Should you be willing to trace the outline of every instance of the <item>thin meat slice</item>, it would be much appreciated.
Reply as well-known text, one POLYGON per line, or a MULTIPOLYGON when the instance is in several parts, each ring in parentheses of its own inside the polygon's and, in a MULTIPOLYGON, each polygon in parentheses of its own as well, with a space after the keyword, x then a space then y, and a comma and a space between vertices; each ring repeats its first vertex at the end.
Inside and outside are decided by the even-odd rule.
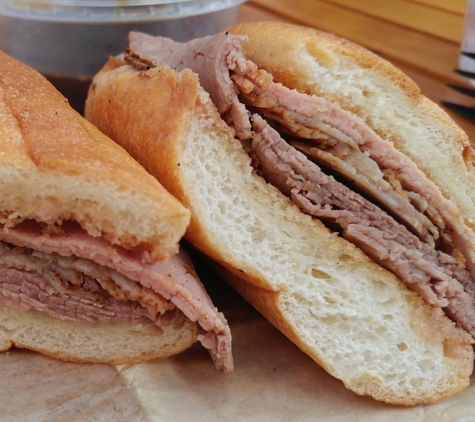
POLYGON ((260 116, 254 116, 253 126, 256 134, 252 146, 259 160, 265 178, 285 194, 306 213, 319 218, 331 225, 337 225, 345 238, 358 246, 377 262, 397 275, 426 301, 434 306, 444 307, 457 322, 475 336, 475 315, 474 300, 464 289, 463 284, 470 283, 470 274, 460 270, 454 258, 444 253, 435 251, 431 246, 423 242, 379 208, 320 170, 318 166, 288 144, 282 139, 277 131, 272 128, 260 116))
POLYGON ((251 128, 249 120, 249 114, 245 107, 238 98, 237 91, 229 75, 227 57, 241 47, 244 37, 238 36, 230 36, 223 33, 198 39, 185 43, 178 43, 170 39, 161 37, 154 37, 143 33, 129 32, 128 44, 125 54, 125 59, 140 69, 162 65, 167 65, 178 71, 188 68, 198 73, 201 86, 207 91, 222 117, 235 128, 237 136, 241 139, 251 139, 251 128))
MULTIPOLYGON (((405 273, 417 278, 424 277, 425 274, 418 271, 421 267, 424 271, 431 270, 424 258, 418 251, 406 249, 392 239, 382 239, 382 233, 374 228, 356 224, 349 225, 345 231, 345 238, 357 245, 370 256, 379 256, 381 265, 389 269, 398 266, 399 273, 405 273)), ((446 298, 445 313, 475 338, 475 296, 470 277, 464 270, 460 273, 456 270, 451 272, 454 278, 438 281, 431 285, 431 289, 437 296, 446 298)), ((424 299, 425 295, 416 288, 419 286, 408 286, 417 292, 424 299)))
POLYGON ((148 289, 152 290, 174 304, 186 317, 193 321, 197 321, 204 332, 198 337, 202 344, 208 349, 217 367, 226 372, 231 372, 233 368, 231 349, 231 336, 229 327, 224 317, 213 305, 203 286, 195 274, 189 257, 182 251, 166 261, 162 261, 151 264, 145 263, 141 254, 111 244, 103 238, 96 238, 90 236, 76 225, 65 223, 60 231, 46 235, 42 232, 40 225, 31 221, 26 221, 13 228, 0 230, 0 240, 19 247, 31 249, 46 254, 55 254, 65 257, 88 260, 99 266, 112 270, 118 273, 148 289))
POLYGON ((382 172, 372 160, 360 151, 343 147, 338 142, 335 146, 327 147, 323 149, 317 148, 307 143, 296 141, 289 141, 290 145, 305 154, 320 165, 338 173, 368 196, 374 199, 394 216, 396 216, 420 238, 434 247, 435 242, 439 237, 439 231, 427 217, 413 206, 404 191, 397 191, 385 180, 382 172))
POLYGON ((86 286, 85 278, 92 280, 117 300, 124 300, 137 301, 154 316, 176 307, 157 293, 143 287, 139 284, 110 269, 102 267, 92 261, 73 257, 63 257, 55 253, 47 254, 32 250, 16 247, 0 242, 0 264, 6 268, 14 268, 19 270, 41 274, 52 274, 64 281, 63 286, 83 292, 86 286))
MULTIPOLYGON (((359 149, 358 145, 350 138, 337 129, 321 122, 319 111, 312 119, 302 122, 298 111, 289 111, 266 93, 273 91, 269 89, 263 91, 259 96, 253 91, 259 88, 255 88, 250 94, 243 94, 242 97, 246 104, 259 114, 282 133, 286 133, 297 139, 289 142, 300 150, 327 167, 343 176, 404 223, 424 241, 434 245, 439 238, 439 229, 443 230, 445 225, 442 219, 435 220, 442 224, 438 227, 419 209, 411 203, 411 198, 404 189, 398 189, 385 178, 385 174, 378 165, 369 155, 359 149), (307 143, 298 141, 303 138, 307 143)), ((308 97, 295 91, 287 90, 290 97, 301 96, 308 97)), ((266 82, 266 86, 271 86, 273 82, 266 82)))

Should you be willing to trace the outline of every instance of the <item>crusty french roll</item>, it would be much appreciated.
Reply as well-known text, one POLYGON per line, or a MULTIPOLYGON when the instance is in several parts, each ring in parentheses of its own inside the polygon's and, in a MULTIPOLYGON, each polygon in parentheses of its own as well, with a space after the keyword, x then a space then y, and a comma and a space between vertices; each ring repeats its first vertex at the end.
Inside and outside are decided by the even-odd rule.
POLYGON ((7 350, 12 346, 32 349, 67 361, 129 364, 173 355, 188 348, 199 339, 210 351, 218 367, 227 371, 232 371, 231 341, 229 328, 222 314, 218 313, 193 269, 192 263, 178 244, 189 223, 190 212, 170 194, 125 151, 72 109, 65 98, 39 73, 0 52, 0 268, 0 350, 7 350))
MULTIPOLYGON (((354 392, 387 402, 408 405, 434 402, 466 388, 473 368, 472 337, 448 319, 442 310, 425 302, 396 276, 376 263, 358 248, 324 226, 321 221, 304 214, 283 194, 257 174, 251 165, 251 159, 235 136, 236 131, 224 122, 207 93, 200 87, 197 75, 186 69, 177 73, 167 66, 148 61, 139 70, 116 59, 111 59, 93 79, 86 105, 86 117, 105 133, 125 148, 152 174, 191 211, 191 222, 185 236, 195 246, 219 265, 225 278, 252 304, 303 351, 354 392)), ((206 55, 196 48, 194 58, 206 60, 206 55)), ((183 55, 175 55, 176 63, 182 63, 183 55)), ((152 47, 150 51, 171 51, 152 47)))

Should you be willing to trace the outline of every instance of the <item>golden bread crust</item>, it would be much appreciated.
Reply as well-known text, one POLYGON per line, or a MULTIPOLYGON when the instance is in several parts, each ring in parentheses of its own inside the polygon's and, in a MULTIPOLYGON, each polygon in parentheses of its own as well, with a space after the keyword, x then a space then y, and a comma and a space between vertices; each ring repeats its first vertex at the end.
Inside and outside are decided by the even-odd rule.
POLYGON ((11 179, 3 178, 2 194, 3 200, 0 209, 1 222, 12 224, 23 219, 33 219, 49 223, 57 223, 69 219, 76 221, 93 236, 103 236, 113 243, 147 252, 155 258, 164 258, 176 252, 178 242, 185 230, 189 220, 189 212, 152 177, 124 150, 94 127, 71 108, 66 100, 48 81, 35 71, 0 52, 0 120, 2 124, 0 150, 0 165, 6 169, 11 179))
MULTIPOLYGON (((140 158, 141 164, 152 174, 157 173, 167 161, 171 161, 175 167, 180 165, 174 158, 179 147, 181 135, 187 132, 187 116, 192 112, 198 88, 197 76, 186 69, 181 75, 178 81, 175 71, 165 68, 156 68, 141 72, 130 66, 121 66, 117 59, 111 58, 101 71, 96 75, 91 86, 86 104, 85 117, 126 149, 136 159, 140 158), (155 121, 160 131, 149 130, 148 122, 155 121), (146 92, 157 92, 157 86, 161 94, 145 98, 146 92), (136 91, 131 87, 135 84, 139 87, 136 91), (137 134, 132 140, 131 134, 137 134), (117 126, 116 121, 122 122, 117 126), (108 100, 114 98, 113 103, 108 100), (173 102, 173 107, 168 106, 173 102), (115 116, 113 121, 110 116, 115 116)), ((164 176, 164 180, 174 179, 173 165, 164 176)))
POLYGON ((396 85, 405 91, 410 98, 418 98, 420 94, 420 89, 408 76, 385 60, 361 46, 350 41, 316 29, 279 22, 251 22, 239 24, 227 30, 231 33, 246 36, 253 41, 244 44, 244 50, 246 57, 255 62, 262 68, 273 74, 275 80, 308 94, 323 95, 318 86, 309 84, 309 69, 301 66, 300 57, 303 51, 308 53, 324 66, 331 67, 339 55, 348 57, 364 69, 375 69, 384 74, 396 85))

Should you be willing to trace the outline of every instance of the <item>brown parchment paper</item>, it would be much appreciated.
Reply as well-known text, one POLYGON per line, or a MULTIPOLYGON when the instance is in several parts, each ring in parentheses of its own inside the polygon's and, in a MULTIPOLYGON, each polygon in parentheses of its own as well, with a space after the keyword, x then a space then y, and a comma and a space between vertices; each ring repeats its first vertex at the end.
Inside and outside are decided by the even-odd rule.
POLYGON ((0 355, 0 422, 127 421, 134 422, 177 421, 211 422, 224 421, 320 421, 333 422, 346 421, 357 422, 390 421, 475 422, 475 378, 470 388, 455 396, 433 405, 405 408, 378 403, 369 398, 360 397, 345 389, 342 383, 330 376, 292 344, 228 287, 220 283, 207 285, 215 304, 226 312, 233 334, 235 372, 227 376, 215 370, 206 351, 198 345, 177 357, 129 367, 125 366, 83 365, 59 362, 30 351, 14 350, 0 355))

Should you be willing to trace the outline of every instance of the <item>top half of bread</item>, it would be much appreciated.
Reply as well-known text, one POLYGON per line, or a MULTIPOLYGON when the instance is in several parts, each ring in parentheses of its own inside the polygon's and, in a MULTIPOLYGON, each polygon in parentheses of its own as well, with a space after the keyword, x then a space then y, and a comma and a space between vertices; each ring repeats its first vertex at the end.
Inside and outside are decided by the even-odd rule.
POLYGON ((466 135, 441 108, 422 95, 417 85, 406 75, 388 62, 360 46, 330 34, 313 29, 277 22, 243 23, 230 29, 231 33, 246 35, 249 39, 244 44, 245 55, 260 67, 272 73, 276 81, 304 93, 323 96, 364 119, 366 123, 385 139, 391 140, 396 147, 412 159, 426 175, 436 183, 446 197, 455 203, 468 226, 475 230, 475 154, 466 135))
POLYGON ((8 226, 25 219, 32 219, 50 224, 60 223, 64 220, 71 220, 80 224, 92 236, 103 236, 113 243, 146 252, 154 259, 164 258, 176 252, 178 242, 184 233, 189 222, 189 212, 151 176, 123 149, 107 137, 72 109, 65 98, 43 77, 36 71, 0 52, 0 222, 8 226))

